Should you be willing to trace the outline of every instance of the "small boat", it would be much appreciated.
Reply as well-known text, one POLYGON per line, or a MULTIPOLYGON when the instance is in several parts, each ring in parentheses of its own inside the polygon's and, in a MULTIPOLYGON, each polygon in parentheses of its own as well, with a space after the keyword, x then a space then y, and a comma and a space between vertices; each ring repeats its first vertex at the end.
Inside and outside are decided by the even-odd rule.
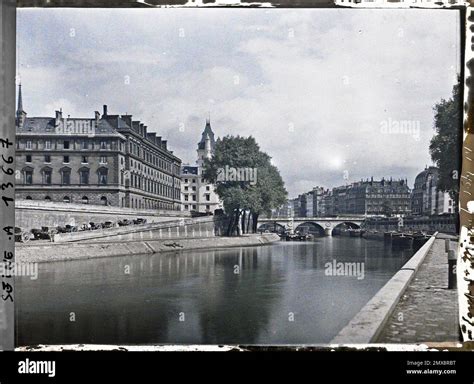
POLYGON ((340 234, 340 236, 350 237, 351 235, 350 230, 346 229, 341 229, 340 234))
POLYGON ((411 236, 413 236, 413 247, 417 249, 421 248, 425 243, 429 240, 430 236, 424 233, 415 233, 411 236))
POLYGON ((297 232, 297 233, 292 234, 290 233, 286 233, 285 238, 286 241, 305 241, 310 239, 310 235, 302 234, 297 232))
POLYGON ((384 242, 388 244, 390 244, 392 241, 392 236, 396 235, 398 233, 394 231, 389 231, 384 233, 384 242))
POLYGON ((350 238, 351 237, 361 237, 361 230, 359 229, 349 229, 350 238))
POLYGON ((403 233, 395 233, 397 234, 392 234, 392 247, 404 248, 408 248, 413 246, 413 236, 408 235, 403 233))

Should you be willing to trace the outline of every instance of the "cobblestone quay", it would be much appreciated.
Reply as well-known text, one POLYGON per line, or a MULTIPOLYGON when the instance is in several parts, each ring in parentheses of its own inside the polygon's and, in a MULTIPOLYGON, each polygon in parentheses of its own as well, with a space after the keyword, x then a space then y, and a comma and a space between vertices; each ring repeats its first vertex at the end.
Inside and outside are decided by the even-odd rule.
MULTIPOLYGON (((444 240, 450 236, 439 234, 419 270, 400 300, 377 341, 379 343, 411 343, 434 342, 455 342, 460 341, 458 326, 458 298, 456 289, 447 289, 448 279, 448 263, 444 240)), ((451 249, 456 249, 456 242, 451 240, 451 249)))

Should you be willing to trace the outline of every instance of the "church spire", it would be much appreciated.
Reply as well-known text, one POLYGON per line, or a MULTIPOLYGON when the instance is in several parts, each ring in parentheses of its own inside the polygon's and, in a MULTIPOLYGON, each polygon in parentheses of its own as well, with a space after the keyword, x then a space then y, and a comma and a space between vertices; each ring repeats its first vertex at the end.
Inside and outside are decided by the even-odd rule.
POLYGON ((198 144, 197 152, 198 156, 197 164, 202 167, 206 158, 211 158, 214 150, 215 142, 215 137, 211 127, 210 120, 210 113, 207 119, 206 117, 206 124, 204 129, 202 133, 201 139, 198 144))

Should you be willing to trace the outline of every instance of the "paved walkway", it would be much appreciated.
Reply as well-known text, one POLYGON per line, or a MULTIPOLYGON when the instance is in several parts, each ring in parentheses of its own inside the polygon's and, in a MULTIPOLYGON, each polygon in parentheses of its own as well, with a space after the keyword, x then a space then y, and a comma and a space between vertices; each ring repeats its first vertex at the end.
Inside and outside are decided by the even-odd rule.
MULTIPOLYGON (((447 256, 445 252, 444 239, 439 238, 444 236, 440 235, 435 241, 419 270, 400 300, 378 339, 378 343, 410 343, 433 342, 459 342, 458 319, 458 305, 457 290, 447 290, 448 275, 447 256)), ((451 248, 455 249, 457 242, 451 241, 451 248)))

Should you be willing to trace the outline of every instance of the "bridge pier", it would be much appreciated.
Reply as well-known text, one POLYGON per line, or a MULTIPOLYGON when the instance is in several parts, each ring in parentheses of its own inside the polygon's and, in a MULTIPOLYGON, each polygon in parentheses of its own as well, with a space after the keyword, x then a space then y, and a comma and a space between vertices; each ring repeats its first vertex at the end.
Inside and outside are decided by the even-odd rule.
POLYGON ((332 236, 332 228, 325 228, 324 231, 325 236, 332 236))

